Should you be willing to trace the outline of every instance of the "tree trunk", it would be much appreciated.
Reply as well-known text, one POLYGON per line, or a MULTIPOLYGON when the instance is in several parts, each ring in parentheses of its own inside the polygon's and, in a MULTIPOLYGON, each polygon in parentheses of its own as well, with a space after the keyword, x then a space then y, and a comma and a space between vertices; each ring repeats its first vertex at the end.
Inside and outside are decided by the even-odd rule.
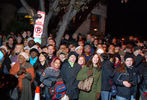
POLYGON ((56 40, 56 44, 57 48, 58 48, 60 44, 65 31, 67 26, 70 21, 69 19, 71 12, 73 8, 73 4, 75 1, 76 0, 71 0, 70 3, 68 12, 67 12, 63 18, 63 20, 62 24, 59 29, 57 33, 56 39, 54 40, 56 40))
MULTIPOLYGON (((65 31, 67 27, 67 26, 74 16, 76 16, 76 14, 77 14, 79 10, 77 10, 73 9, 73 8, 72 4, 76 1, 75 0, 71 0, 70 4, 69 8, 70 7, 68 11, 64 17, 63 16, 63 21, 57 33, 56 41, 56 45, 58 48, 60 44, 65 31)), ((78 5, 80 6, 84 4, 84 2, 88 2, 92 0, 89 0, 85 1, 87 0, 83 1, 81 0, 80 4, 78 5)))
MULTIPOLYGON (((41 39, 41 46, 45 46, 47 44, 48 34, 48 27, 49 23, 54 11, 51 11, 51 9, 45 17, 44 25, 43 29, 43 33, 41 39)), ((59 2, 59 0, 58 0, 54 1, 54 2, 51 8, 55 9, 57 6, 59 2)))

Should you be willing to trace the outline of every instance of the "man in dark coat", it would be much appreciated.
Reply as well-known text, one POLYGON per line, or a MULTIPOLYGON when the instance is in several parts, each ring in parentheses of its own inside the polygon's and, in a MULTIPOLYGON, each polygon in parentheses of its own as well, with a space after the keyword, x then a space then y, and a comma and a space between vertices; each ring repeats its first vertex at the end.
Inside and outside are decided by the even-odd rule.
POLYGON ((113 70, 114 62, 114 56, 110 54, 108 55, 104 55, 106 56, 110 56, 105 58, 103 57, 101 57, 105 60, 102 62, 102 79, 101 92, 101 96, 102 100, 111 100, 111 91, 110 93, 111 89, 111 84, 112 86, 111 82, 115 73, 114 68, 113 70))
POLYGON ((77 75, 81 68, 79 64, 77 62, 76 64, 77 54, 74 52, 70 52, 69 55, 68 60, 64 62, 61 68, 61 75, 65 84, 65 85, 67 89, 66 94, 69 96, 70 100, 77 100, 78 98, 79 93, 78 84, 79 83, 76 79, 77 75))

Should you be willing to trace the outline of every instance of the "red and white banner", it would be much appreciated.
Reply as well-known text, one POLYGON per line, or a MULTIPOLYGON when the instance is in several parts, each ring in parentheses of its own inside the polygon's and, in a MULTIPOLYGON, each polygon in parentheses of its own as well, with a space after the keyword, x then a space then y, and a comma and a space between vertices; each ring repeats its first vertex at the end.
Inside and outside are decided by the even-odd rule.
POLYGON ((39 11, 36 13, 41 15, 41 18, 36 19, 34 27, 34 32, 33 37, 36 38, 41 38, 41 36, 43 33, 43 28, 45 17, 45 12, 39 11))

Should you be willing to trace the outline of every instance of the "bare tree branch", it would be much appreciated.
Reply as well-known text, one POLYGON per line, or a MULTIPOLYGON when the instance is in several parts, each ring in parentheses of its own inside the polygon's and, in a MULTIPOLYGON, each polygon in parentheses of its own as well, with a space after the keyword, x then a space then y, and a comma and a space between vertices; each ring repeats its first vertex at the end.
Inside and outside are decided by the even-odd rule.
POLYGON ((40 4, 40 7, 41 11, 45 11, 45 1, 43 0, 39 0, 40 4))
POLYGON ((48 34, 48 25, 52 16, 54 12, 54 8, 55 10, 60 0, 55 0, 49 10, 46 16, 45 15, 44 27, 42 37, 42 45, 45 45, 47 40, 48 34), (52 9, 53 9, 53 10, 52 11, 52 9))
POLYGON ((69 8, 67 12, 63 17, 62 24, 59 29, 57 33, 56 42, 56 46, 59 47, 61 40, 62 35, 63 36, 66 29, 67 24, 68 26, 69 21, 69 17, 73 8, 73 3, 74 5, 75 0, 71 0, 69 6, 69 8))
MULTIPOLYGON (((28 4, 25 0, 20 0, 21 3, 27 11, 30 16, 32 16, 32 19, 34 15, 35 17, 35 14, 33 10, 28 4)), ((34 19, 33 20, 34 22, 34 19)))

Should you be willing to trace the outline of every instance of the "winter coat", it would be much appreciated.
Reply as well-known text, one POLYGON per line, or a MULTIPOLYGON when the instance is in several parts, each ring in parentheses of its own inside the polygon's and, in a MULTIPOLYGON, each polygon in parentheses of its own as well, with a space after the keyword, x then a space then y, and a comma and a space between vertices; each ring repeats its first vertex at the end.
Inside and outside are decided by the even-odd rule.
POLYGON ((37 63, 35 63, 33 67, 34 67, 35 73, 35 77, 34 84, 35 86, 39 86, 41 84, 40 79, 41 76, 44 71, 48 66, 47 64, 41 65, 41 64, 38 60, 37 63))
MULTIPOLYGON (((94 80, 92 87, 90 91, 91 92, 86 92, 81 90, 80 92, 79 99, 80 100, 96 100, 96 97, 97 93, 101 91, 101 70, 96 68, 92 68, 94 80)), ((90 67, 83 67, 79 72, 77 76, 77 80, 82 81, 80 80, 84 80, 88 78, 88 73, 87 75, 89 68, 90 67)))
POLYGON ((13 64, 15 65, 10 69, 10 74, 14 75, 18 75, 17 74, 20 69, 20 67, 24 67, 26 69, 26 73, 24 75, 20 75, 18 78, 18 85, 20 92, 21 90, 21 95, 20 100, 32 100, 31 84, 33 81, 35 76, 34 71, 34 70, 33 66, 29 63, 26 62, 24 66, 22 66, 18 63, 13 64))
POLYGON ((136 71, 135 67, 129 68, 126 67, 125 70, 125 72, 119 72, 116 74, 115 75, 114 79, 117 89, 117 95, 124 98, 130 99, 132 94, 135 98, 137 91, 137 86, 141 80, 141 77, 140 76, 136 71), (129 81, 127 82, 131 83, 131 87, 130 88, 126 87, 123 85, 123 81, 129 81))
POLYGON ((53 85, 53 83, 57 82, 57 81, 60 77, 60 71, 56 71, 51 67, 47 67, 42 74, 40 78, 41 83, 42 83, 49 88, 53 85))
POLYGON ((77 75, 81 68, 79 64, 75 63, 73 67, 71 67, 68 61, 65 61, 62 66, 61 69, 61 75, 65 85, 67 89, 66 94, 69 96, 70 100, 74 99, 78 99, 79 92, 78 85, 79 81, 76 80, 77 75))
POLYGON ((114 64, 108 60, 104 60, 102 63, 102 84, 101 91, 110 91, 111 89, 111 85, 109 81, 112 80, 113 76, 114 76, 115 72, 113 68, 114 64))

